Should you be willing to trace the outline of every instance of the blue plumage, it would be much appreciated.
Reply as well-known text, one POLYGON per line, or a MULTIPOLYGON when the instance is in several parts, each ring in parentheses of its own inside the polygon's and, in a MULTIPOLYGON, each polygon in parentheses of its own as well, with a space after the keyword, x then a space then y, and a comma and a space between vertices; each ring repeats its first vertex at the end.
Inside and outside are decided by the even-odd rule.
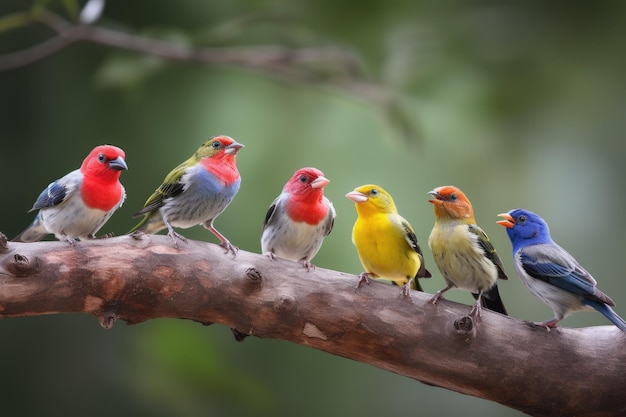
POLYGON ((532 293, 553 309, 555 315, 552 319, 537 324, 548 328, 555 327, 558 321, 574 312, 594 309, 602 314, 621 330, 626 332, 626 322, 610 308, 615 305, 612 299, 598 289, 594 278, 578 263, 574 257, 552 240, 547 223, 535 213, 522 209, 517 209, 498 215, 506 220, 497 222, 505 227, 513 247, 514 266, 519 277, 532 293))

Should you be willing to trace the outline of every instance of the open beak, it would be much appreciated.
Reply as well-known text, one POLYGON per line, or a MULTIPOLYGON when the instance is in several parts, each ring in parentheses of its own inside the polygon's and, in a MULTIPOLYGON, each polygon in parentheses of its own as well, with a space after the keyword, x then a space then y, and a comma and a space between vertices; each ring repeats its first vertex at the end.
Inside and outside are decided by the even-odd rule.
POLYGON ((111 169, 120 170, 126 170, 128 169, 127 165, 124 160, 121 156, 118 156, 118 157, 114 159, 109 161, 109 166, 111 169))
POLYGON ((330 180, 323 176, 318 176, 315 180, 311 182, 311 186, 313 189, 322 188, 326 186, 326 185, 330 183, 330 180))
POLYGON ((434 197, 434 199, 427 200, 431 203, 437 206, 441 206, 442 205, 444 201, 443 196, 436 191, 437 190, 432 190, 427 193, 434 197))
POLYGON ((510 214, 506 213, 501 213, 496 216, 503 218, 504 220, 497 221, 496 223, 501 225, 507 228, 513 228, 515 225, 515 221, 513 217, 510 214))
POLYGON ((228 154, 236 155, 239 151, 241 149, 245 146, 244 145, 237 142, 234 142, 226 147, 224 151, 227 155, 228 154))
POLYGON ((367 201, 368 199, 367 195, 357 191, 348 192, 345 196, 349 199, 356 203, 361 203, 367 201))

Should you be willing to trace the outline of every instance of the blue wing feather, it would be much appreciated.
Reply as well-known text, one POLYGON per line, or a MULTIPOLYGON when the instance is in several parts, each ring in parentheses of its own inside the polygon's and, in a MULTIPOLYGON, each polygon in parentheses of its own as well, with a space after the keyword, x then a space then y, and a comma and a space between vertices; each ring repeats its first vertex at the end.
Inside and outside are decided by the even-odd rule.
POLYGON ((48 185, 48 187, 41 192, 30 211, 38 210, 44 208, 51 207, 59 204, 63 202, 67 195, 67 188, 63 185, 56 181, 48 185))
POLYGON ((566 252, 558 247, 554 248, 550 245, 536 245, 525 248, 520 251, 522 266, 526 273, 533 278, 547 282, 554 286, 575 294, 588 297, 593 297, 596 291, 595 287, 596 283, 589 273, 583 268, 566 252))

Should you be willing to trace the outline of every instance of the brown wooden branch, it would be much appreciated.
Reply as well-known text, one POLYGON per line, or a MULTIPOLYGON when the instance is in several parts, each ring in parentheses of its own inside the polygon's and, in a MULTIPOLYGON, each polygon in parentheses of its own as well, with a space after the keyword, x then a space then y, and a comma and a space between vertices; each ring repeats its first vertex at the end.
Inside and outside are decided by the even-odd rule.
POLYGON ((204 47, 142 36, 120 30, 97 26, 89 26, 71 23, 54 13, 44 11, 34 13, 27 22, 38 22, 52 29, 56 35, 33 47, 0 56, 0 70, 19 68, 34 63, 76 43, 87 42, 178 62, 237 67, 264 73, 293 81, 313 81, 312 76, 320 81, 325 75, 339 75, 354 81, 374 85, 371 81, 367 81, 358 56, 344 48, 326 47, 291 48, 275 46, 204 47))
POLYGON ((239 338, 249 335, 287 340, 375 366, 426 383, 497 402, 536 416, 572 415, 583 416, 603 416, 626 415, 626 336, 613 326, 547 330, 485 310, 476 327, 463 329, 461 318, 469 311, 468 306, 443 300, 435 306, 428 304, 429 294, 412 291, 410 299, 402 298, 397 287, 374 282, 355 291, 356 275, 318 268, 308 272, 298 263, 281 260, 271 261, 266 257, 241 250, 234 259, 215 244, 191 240, 176 250, 167 236, 135 234, 130 236, 79 242, 74 246, 61 242, 15 243, 0 239, 0 317, 5 318, 64 313, 92 313, 106 329, 118 319, 133 323, 164 317, 194 320, 205 324, 217 323, 232 327, 239 338))

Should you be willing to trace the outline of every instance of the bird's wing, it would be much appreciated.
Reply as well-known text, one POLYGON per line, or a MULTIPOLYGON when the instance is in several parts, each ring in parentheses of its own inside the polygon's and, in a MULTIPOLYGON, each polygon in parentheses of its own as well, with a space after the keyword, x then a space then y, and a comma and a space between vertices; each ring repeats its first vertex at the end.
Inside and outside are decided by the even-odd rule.
POLYGON ((36 200, 33 206, 29 211, 33 211, 58 205, 67 199, 78 189, 82 179, 82 175, 78 169, 69 173, 65 176, 49 184, 41 193, 36 200))
POLYGON ((184 185, 181 180, 184 172, 188 167, 183 163, 170 172, 166 177, 164 181, 147 200, 142 209, 133 215, 133 217, 138 217, 154 211, 163 206, 165 199, 178 195, 184 190, 184 185))
POLYGON ((328 208, 328 215, 326 216, 325 223, 325 227, 324 234, 325 236, 329 235, 332 230, 334 226, 334 220, 336 216, 336 212, 332 203, 325 197, 324 198, 328 208))
POLYGON ((263 224, 263 230, 276 219, 273 218, 280 200, 281 196, 279 195, 272 203, 268 209, 263 224))
POLYGON ((433 275, 425 268, 425 264, 423 254, 415 233, 409 223, 402 218, 400 223, 402 227, 406 241, 407 241, 412 249, 419 254, 420 258, 420 266, 416 276, 424 278, 428 278, 433 275))
POLYGON ((539 244, 530 246, 520 249, 520 260, 523 268, 526 273, 533 278, 544 281, 569 292, 587 297, 595 298, 596 289, 596 280, 567 252, 558 246, 551 244, 539 244))
POLYGON ((477 242, 482 250, 484 254, 496 267, 498 271, 498 278, 505 280, 509 279, 504 271, 504 267, 501 259, 497 253, 494 247, 486 234, 479 226, 474 224, 470 224, 468 228, 469 232, 473 234, 477 237, 477 242))

